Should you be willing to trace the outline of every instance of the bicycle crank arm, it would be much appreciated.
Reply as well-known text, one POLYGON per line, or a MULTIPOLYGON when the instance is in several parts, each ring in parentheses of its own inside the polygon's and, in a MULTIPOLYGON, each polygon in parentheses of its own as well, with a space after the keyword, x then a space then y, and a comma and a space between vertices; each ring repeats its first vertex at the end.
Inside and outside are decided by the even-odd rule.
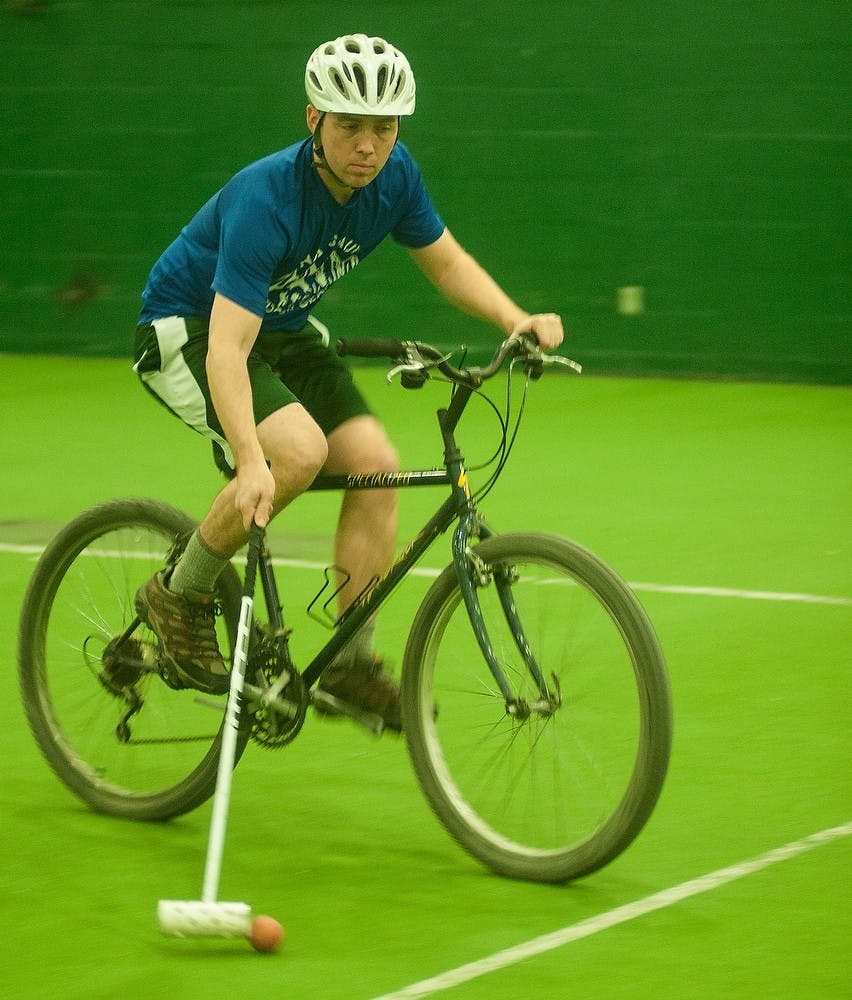
MULTIPOLYGON (((268 693, 253 685, 245 684, 244 689, 244 699, 252 706, 259 705, 272 708, 275 712, 290 720, 297 718, 299 711, 299 706, 293 702, 275 697, 271 697, 268 693)), ((211 698, 195 697, 194 703, 220 713, 222 709, 222 703, 211 698)))
POLYGON ((244 698, 251 705, 258 705, 262 707, 270 707, 277 713, 291 720, 298 717, 300 706, 291 701, 283 699, 273 693, 274 688, 264 689, 251 684, 245 684, 243 692, 244 698))
POLYGON ((321 690, 313 690, 310 696, 312 705, 320 714, 331 715, 345 715, 362 725, 377 736, 382 734, 384 727, 384 721, 381 716, 373 713, 365 712, 321 690))

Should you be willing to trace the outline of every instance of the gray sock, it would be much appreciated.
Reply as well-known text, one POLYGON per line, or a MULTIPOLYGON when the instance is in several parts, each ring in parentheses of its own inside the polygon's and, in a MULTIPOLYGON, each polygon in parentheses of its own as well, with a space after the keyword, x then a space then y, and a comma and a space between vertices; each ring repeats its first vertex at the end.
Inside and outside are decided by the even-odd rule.
POLYGON ((203 593, 212 593, 219 575, 229 561, 228 557, 223 556, 210 548, 201 537, 200 531, 196 529, 189 541, 185 550, 174 569, 168 583, 169 590, 182 595, 188 591, 203 593))

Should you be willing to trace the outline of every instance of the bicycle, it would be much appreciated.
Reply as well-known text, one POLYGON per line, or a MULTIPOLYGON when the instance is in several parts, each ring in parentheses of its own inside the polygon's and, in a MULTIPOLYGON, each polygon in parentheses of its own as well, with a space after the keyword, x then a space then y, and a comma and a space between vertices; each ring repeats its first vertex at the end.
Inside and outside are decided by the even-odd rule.
MULTIPOLYGON (((341 354, 391 358, 405 388, 417 388, 433 377, 450 383, 450 403, 436 413, 445 456, 440 468, 381 474, 319 477, 312 490, 444 486, 449 494, 381 579, 374 580, 335 622, 332 635, 301 672, 294 665, 268 545, 260 553, 258 572, 268 620, 252 624, 235 764, 250 741, 275 749, 296 738, 311 706, 348 712, 316 686, 337 651, 382 605, 437 538, 451 529, 452 560, 428 588, 411 626, 402 662, 401 698, 405 740, 419 784, 439 820, 462 847, 494 872, 514 878, 561 883, 592 873, 622 853, 644 827, 662 791, 672 738, 671 696, 663 654, 649 619, 628 585, 599 558, 571 540, 535 532, 493 533, 480 513, 479 502, 502 473, 516 437, 524 402, 511 425, 511 374, 518 365, 525 376, 523 396, 547 365, 580 369, 572 360, 542 353, 528 338, 506 339, 485 366, 467 366, 430 345, 409 341, 369 340, 338 343, 341 354), (484 485, 473 493, 455 431, 469 402, 500 371, 508 374, 505 413, 497 409, 502 437, 484 485)), ((142 820, 165 820, 197 808, 214 790, 227 699, 182 689, 159 655, 158 639, 136 615, 133 596, 140 583, 177 558, 196 523, 187 515, 155 499, 125 498, 96 505, 72 520, 47 546, 35 569, 24 600, 19 637, 19 672, 26 714, 39 747, 57 776, 95 811, 142 820)), ((242 580, 230 564, 218 581, 220 647, 233 655, 242 580)), ((381 719, 361 716, 356 720, 380 732, 381 719)))

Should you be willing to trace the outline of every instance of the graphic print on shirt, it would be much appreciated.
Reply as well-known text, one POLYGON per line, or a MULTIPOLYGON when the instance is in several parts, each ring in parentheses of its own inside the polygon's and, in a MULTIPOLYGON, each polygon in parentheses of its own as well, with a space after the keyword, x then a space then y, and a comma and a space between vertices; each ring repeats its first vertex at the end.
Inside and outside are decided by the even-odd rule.
POLYGON ((331 284, 358 265, 361 245, 345 236, 335 234, 325 249, 318 249, 310 253, 291 271, 278 277, 270 286, 266 306, 266 315, 286 313, 295 309, 306 309, 318 301, 331 284))

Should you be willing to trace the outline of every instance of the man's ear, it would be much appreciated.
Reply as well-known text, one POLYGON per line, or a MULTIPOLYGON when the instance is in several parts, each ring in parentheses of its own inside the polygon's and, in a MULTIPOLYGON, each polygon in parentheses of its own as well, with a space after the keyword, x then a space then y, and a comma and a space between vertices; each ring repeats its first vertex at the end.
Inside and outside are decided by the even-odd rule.
POLYGON ((306 108, 306 123, 311 133, 313 134, 320 119, 321 114, 313 105, 309 103, 306 108))

